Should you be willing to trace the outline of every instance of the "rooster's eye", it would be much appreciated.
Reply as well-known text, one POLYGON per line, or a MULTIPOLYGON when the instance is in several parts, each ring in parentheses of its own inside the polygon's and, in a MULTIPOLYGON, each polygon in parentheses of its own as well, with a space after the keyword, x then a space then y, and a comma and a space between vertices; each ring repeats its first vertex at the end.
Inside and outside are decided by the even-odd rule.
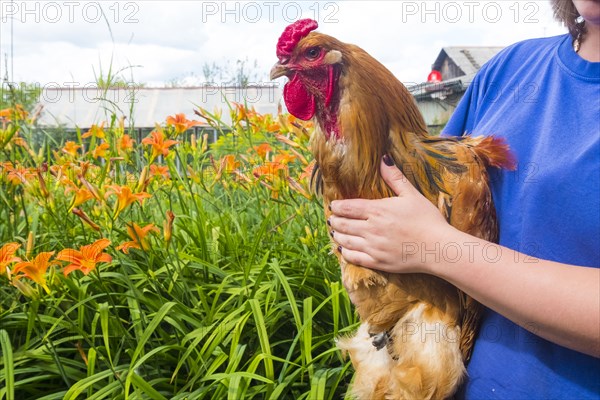
POLYGON ((312 47, 307 50, 305 54, 305 57, 310 60, 313 60, 319 57, 320 53, 321 53, 320 48, 316 47, 312 47))

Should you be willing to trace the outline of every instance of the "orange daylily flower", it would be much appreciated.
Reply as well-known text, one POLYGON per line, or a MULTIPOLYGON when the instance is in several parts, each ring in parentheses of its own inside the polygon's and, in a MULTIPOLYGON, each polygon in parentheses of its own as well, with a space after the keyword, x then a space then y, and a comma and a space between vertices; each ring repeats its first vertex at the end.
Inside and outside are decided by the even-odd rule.
POLYGON ((130 249, 134 248, 139 249, 146 251, 150 248, 149 242, 146 237, 148 233, 152 231, 160 234, 160 230, 151 223, 142 228, 138 224, 134 223, 127 226, 127 230, 128 234, 132 241, 125 242, 115 249, 120 250, 127 254, 128 254, 130 249))
POLYGON ((253 173, 255 177, 265 176, 270 177, 277 174, 281 170, 287 170, 287 165, 277 162, 270 162, 263 165, 254 168, 253 173))
POLYGON ((314 169, 316 164, 315 159, 304 168, 302 172, 299 176, 299 180, 306 182, 308 182, 313 174, 314 169))
POLYGON ((111 185, 104 198, 106 198, 112 195, 117 195, 117 202, 115 205, 115 218, 123 210, 137 200, 141 205, 144 199, 152 197, 151 195, 145 192, 133 193, 129 187, 125 186, 111 185))
POLYGON ((70 210, 80 205, 89 200, 94 198, 93 193, 89 190, 85 188, 78 188, 73 186, 69 186, 65 189, 65 193, 75 192, 75 194, 70 210))
POLYGON ((12 138, 12 143, 13 143, 18 146, 28 149, 28 145, 26 141, 21 137, 20 136, 18 131, 12 138))
POLYGON ((215 181, 218 181, 221 177, 223 173, 231 173, 237 169, 240 165, 240 162, 236 160, 234 155, 226 155, 220 159, 220 162, 218 168, 215 165, 214 160, 211 159, 213 163, 213 167, 216 170, 215 181))
POLYGON ((41 252, 31 261, 22 261, 16 264, 15 264, 13 272, 15 275, 13 279, 14 280, 20 279, 22 277, 26 277, 32 280, 44 288, 48 294, 50 291, 46 283, 46 272, 49 267, 57 262, 49 262, 50 259, 54 253, 54 251, 51 252, 41 252))
POLYGON ((272 133, 277 132, 281 130, 281 128, 280 124, 275 122, 276 123, 268 124, 266 127, 267 132, 272 133))
POLYGON ((249 110, 242 104, 238 103, 234 103, 235 109, 232 109, 231 112, 232 121, 239 122, 248 118, 248 112, 249 110))
POLYGON ((151 159, 153 160, 159 155, 167 156, 169 152, 169 147, 178 143, 178 141, 167 139, 169 140, 165 140, 165 135, 161 128, 157 126, 156 129, 151 132, 150 135, 142 140, 143 144, 152 145, 152 154, 151 159))
POLYGON ((67 141, 64 146, 62 150, 63 152, 72 156, 77 156, 77 152, 78 150, 81 146, 72 141, 67 141))
POLYGON ((21 244, 15 242, 11 242, 3 245, 0 249, 0 275, 6 273, 7 273, 8 265, 17 262, 22 262, 21 258, 14 255, 16 251, 20 248, 21 244))
POLYGON ((168 166, 161 166, 153 164, 151 165, 150 166, 150 174, 155 177, 163 177, 166 179, 170 178, 169 177, 169 170, 168 166))
POLYGON ((278 118, 280 125, 285 128, 281 131, 292 133, 300 138, 304 138, 308 139, 310 135, 310 130, 313 126, 313 122, 307 122, 299 120, 295 117, 288 113, 285 118, 280 114, 278 118))
POLYGON ((93 136, 100 139, 104 139, 105 138, 105 134, 104 129, 105 122, 103 121, 99 126, 95 124, 92 125, 89 130, 80 137, 85 138, 93 136))
POLYGON ((86 161, 78 160, 78 165, 74 167, 74 171, 78 171, 78 175, 80 175, 85 176, 87 172, 91 167, 95 167, 96 166, 92 165, 90 161, 86 161))
POLYGON ((29 114, 28 111, 25 110, 22 105, 18 104, 16 104, 13 110, 18 119, 23 119, 23 120, 27 118, 29 114))
POLYGON ((27 118, 28 114, 28 113, 20 104, 16 104, 14 108, 8 108, 0 110, 0 117, 5 118, 9 120, 15 119, 16 120, 23 120, 27 118))
POLYGON ((135 142, 128 134, 124 134, 119 141, 119 149, 123 151, 128 151, 132 149, 135 143, 135 142))
POLYGON ((275 163, 288 164, 296 159, 296 156, 285 151, 281 151, 273 158, 273 162, 275 163))
POLYGON ((166 119, 167 126, 168 125, 174 126, 176 135, 178 135, 184 132, 194 126, 200 125, 201 123, 195 120, 189 120, 186 118, 184 113, 180 113, 173 116, 168 116, 166 119))
POLYGON ((106 154, 109 148, 110 147, 108 143, 102 143, 97 146, 93 149, 92 156, 95 160, 99 157, 106 158, 106 154))
POLYGON ((96 269, 96 264, 101 263, 108 263, 112 261, 112 257, 108 253, 104 253, 103 250, 111 244, 110 240, 103 238, 91 244, 82 246, 80 250, 70 249, 65 249, 59 252, 55 259, 62 261, 65 261, 69 263, 63 270, 63 274, 66 276, 76 270, 82 271, 84 275, 88 275, 92 271, 96 269))
POLYGON ((240 166, 240 162, 236 160, 234 155, 227 155, 222 158, 221 163, 221 168, 226 172, 231 172, 236 169, 240 166))
POLYGON ((31 168, 20 167, 13 167, 6 164, 4 169, 8 171, 7 178, 14 186, 18 185, 21 183, 25 184, 31 179, 35 177, 36 175, 31 168))
POLYGON ((260 157, 264 160, 269 152, 273 151, 272 150, 271 146, 267 143, 261 143, 263 144, 254 147, 254 149, 260 157))

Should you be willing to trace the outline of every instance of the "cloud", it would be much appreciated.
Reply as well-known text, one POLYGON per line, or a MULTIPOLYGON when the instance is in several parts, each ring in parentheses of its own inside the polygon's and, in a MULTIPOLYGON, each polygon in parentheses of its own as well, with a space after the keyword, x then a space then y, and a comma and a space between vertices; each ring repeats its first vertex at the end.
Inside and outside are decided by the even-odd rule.
POLYGON ((91 81, 101 68, 106 73, 112 59, 112 68, 124 70, 124 77, 132 76, 138 81, 158 86, 172 79, 194 73, 201 77, 204 63, 234 64, 238 60, 257 61, 260 75, 265 78, 275 59, 274 49, 277 39, 287 24, 299 16, 319 19, 321 31, 362 47, 378 59, 404 82, 417 82, 425 79, 432 63, 443 46, 474 45, 505 45, 531 37, 557 34, 566 31, 552 20, 549 1, 339 1, 335 2, 281 1, 121 1, 117 2, 57 1, 0 2, 1 12, 0 42, 1 72, 4 78, 5 61, 16 81, 45 82, 91 81), (129 65, 142 66, 128 70, 129 65))

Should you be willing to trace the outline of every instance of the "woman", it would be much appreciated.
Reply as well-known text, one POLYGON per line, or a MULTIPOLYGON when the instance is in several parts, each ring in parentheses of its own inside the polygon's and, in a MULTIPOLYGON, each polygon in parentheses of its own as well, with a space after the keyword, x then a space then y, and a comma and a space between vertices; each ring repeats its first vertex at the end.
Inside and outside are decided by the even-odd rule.
POLYGON ((395 273, 415 272, 432 274, 447 280, 487 306, 462 395, 467 398, 598 398, 600 394, 600 219, 600 0, 552 0, 555 13, 569 28, 569 35, 525 41, 506 48, 480 70, 445 129, 445 135, 492 134, 506 138, 519 162, 517 171, 492 171, 492 188, 500 225, 500 245, 491 244, 463 233, 448 225, 434 206, 421 195, 384 156, 381 168, 383 176, 398 197, 380 200, 345 200, 332 202, 331 228, 345 258, 352 263, 395 273), (423 252, 403 253, 401 243, 415 243, 423 252), (446 254, 443 249, 458 249, 458 253, 446 254))

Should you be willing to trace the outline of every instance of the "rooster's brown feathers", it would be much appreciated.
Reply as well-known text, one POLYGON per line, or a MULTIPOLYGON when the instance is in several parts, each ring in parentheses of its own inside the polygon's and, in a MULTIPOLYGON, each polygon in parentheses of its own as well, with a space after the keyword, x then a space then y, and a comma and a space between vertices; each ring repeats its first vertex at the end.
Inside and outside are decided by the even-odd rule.
MULTIPOLYGON (((489 241, 497 241, 498 229, 486 167, 513 167, 513 161, 506 145, 500 140, 490 137, 441 138, 428 135, 425 123, 410 93, 385 67, 360 48, 312 30, 314 24, 295 36, 295 47, 287 43, 286 52, 278 52, 281 61, 272 69, 272 76, 287 75, 290 81, 283 92, 289 111, 315 118, 317 128, 310 142, 318 168, 314 178, 323 195, 326 217, 329 217, 328 204, 337 199, 359 198, 376 199, 395 195, 379 175, 380 159, 388 153, 410 182, 429 200, 436 205, 449 222, 458 229, 489 241)), ((392 274, 375 271, 347 263, 338 251, 334 250, 342 265, 342 280, 363 324, 354 337, 340 340, 340 347, 349 352, 356 371, 353 391, 360 399, 378 399, 447 398, 454 393, 464 375, 464 363, 468 360, 475 336, 481 306, 461 291, 439 278, 422 274, 392 274), (389 337, 386 348, 379 350, 373 345, 373 334, 389 337)))

